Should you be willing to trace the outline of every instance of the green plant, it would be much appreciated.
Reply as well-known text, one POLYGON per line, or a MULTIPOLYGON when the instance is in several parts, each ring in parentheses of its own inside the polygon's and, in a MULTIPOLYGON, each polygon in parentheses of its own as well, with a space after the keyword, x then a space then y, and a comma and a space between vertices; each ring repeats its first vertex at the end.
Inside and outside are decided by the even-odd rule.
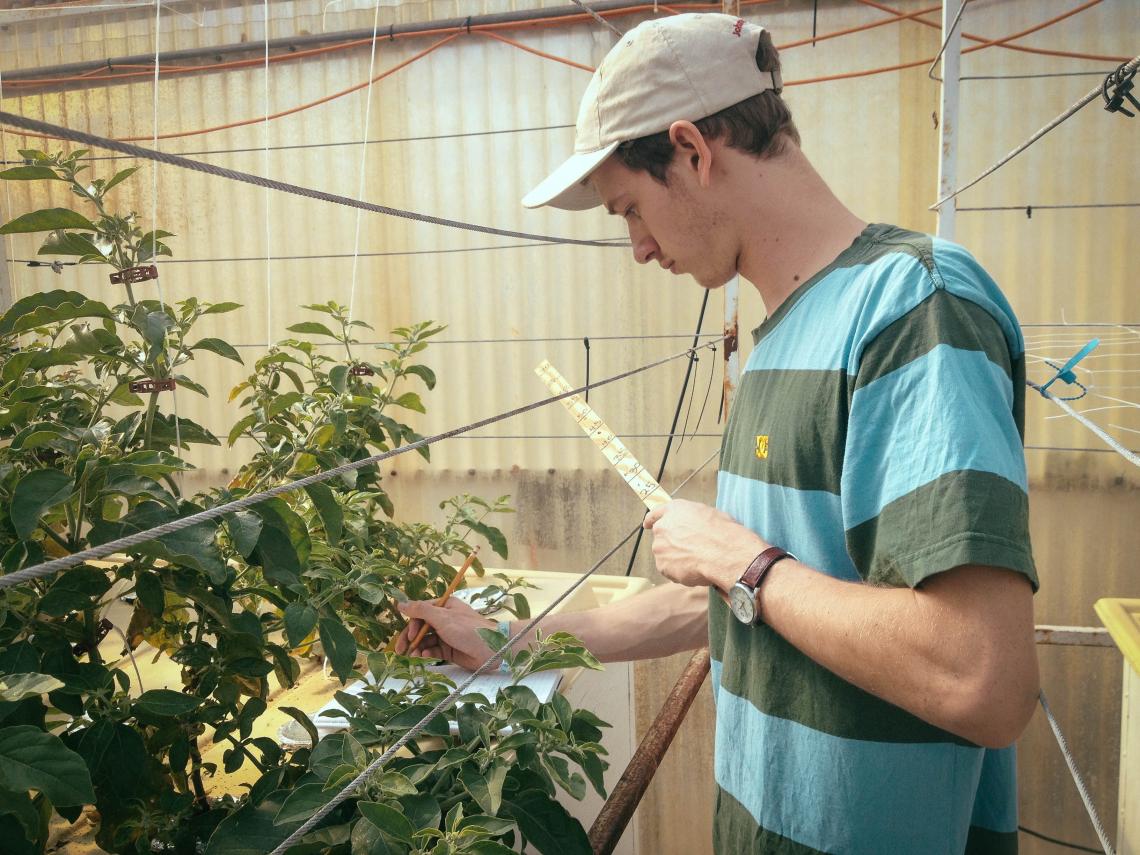
MULTIPOLYGON (((600 745, 602 721, 586 710, 574 710, 561 694, 543 704, 530 688, 517 683, 528 675, 553 668, 600 667, 595 659, 569 635, 555 634, 508 659, 515 684, 504 688, 493 702, 479 694, 467 694, 423 731, 431 739, 408 742, 408 754, 395 756, 289 852, 320 842, 331 847, 327 851, 376 852, 404 855, 447 855, 467 852, 488 855, 511 852, 516 843, 528 843, 545 855, 575 855, 592 851, 583 829, 554 798, 560 789, 581 800, 589 783, 604 798, 605 751, 600 745)), ((266 774, 252 787, 247 804, 217 827, 206 855, 231 855, 255 835, 265 849, 279 844, 455 689, 451 679, 424 668, 422 661, 375 653, 368 658, 372 688, 357 695, 340 692, 336 697, 346 711, 347 731, 316 740, 316 728, 298 711, 293 712, 310 733, 315 747, 295 754, 291 764, 266 774), (393 682, 403 685, 397 689, 384 689, 393 682)), ((507 640, 496 632, 487 632, 487 642, 500 646, 507 640)))
MULTIPOLYGON (((396 522, 378 468, 366 465, 358 472, 144 544, 106 564, 82 564, 53 578, 0 591, 0 838, 15 855, 43 852, 54 814, 73 822, 87 804, 98 808, 97 843, 108 852, 196 852, 223 827, 230 829, 271 798, 292 799, 310 780, 310 750, 289 752, 253 731, 269 700, 272 683, 291 685, 316 641, 342 682, 356 675, 361 652, 378 651, 404 624, 392 605, 402 596, 437 596, 455 573, 449 562, 469 553, 477 534, 505 559, 506 541, 487 516, 507 511, 506 496, 491 502, 465 495, 446 501, 443 526, 396 522), (210 740, 228 747, 221 760, 227 771, 255 765, 263 782, 245 799, 207 791, 215 767, 201 755, 210 740), (181 691, 144 687, 132 662, 143 640, 181 666, 181 691), (123 601, 131 606, 128 626, 114 626, 107 612, 123 601), (110 631, 122 641, 121 652, 106 657, 100 643, 110 631)), ((415 359, 438 328, 426 323, 398 330, 383 359, 361 371, 350 332, 359 326, 335 303, 312 307, 334 323, 298 324, 291 331, 324 337, 346 352, 343 363, 294 338, 257 361, 249 380, 235 391, 247 411, 231 433, 231 443, 245 435, 258 449, 227 487, 187 498, 178 484, 188 443, 218 443, 202 426, 163 411, 159 391, 142 397, 130 391, 132 381, 174 379, 180 388, 207 394, 185 371, 201 351, 241 361, 230 344, 193 333, 203 316, 237 310, 237 304, 137 299, 128 276, 118 303, 58 289, 20 299, 0 317, 0 503, 0 574, 146 529, 295 477, 414 441, 418 435, 386 410, 424 412, 420 396, 401 387, 414 379, 434 387, 435 376, 415 359)), ((0 233, 49 233, 39 252, 73 256, 122 271, 169 252, 164 231, 143 232, 136 215, 109 212, 106 195, 134 170, 83 184, 80 154, 25 153, 29 165, 0 172, 1 179, 61 182, 98 213, 92 219, 60 207, 25 214, 0 227, 0 233)), ((498 831, 471 823, 474 806, 455 803, 423 839, 438 851, 490 851, 498 831)), ((521 719, 511 726, 555 739, 546 716, 521 719)), ((517 614, 530 613, 518 583, 499 584, 517 614)), ((406 693, 387 702, 411 716, 424 697, 406 693)), ((328 851, 349 851, 352 840, 329 844, 328 851)), ((413 667, 391 658, 393 671, 413 667)))

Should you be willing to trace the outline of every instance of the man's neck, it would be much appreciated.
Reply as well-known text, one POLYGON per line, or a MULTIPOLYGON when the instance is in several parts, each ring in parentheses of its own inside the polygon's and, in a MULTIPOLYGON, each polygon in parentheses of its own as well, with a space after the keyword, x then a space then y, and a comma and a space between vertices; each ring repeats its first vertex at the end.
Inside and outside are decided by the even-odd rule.
POLYGON ((828 265, 856 239, 867 224, 841 203, 799 150, 796 149, 773 160, 754 162, 753 169, 741 186, 752 185, 753 192, 744 191, 739 197, 739 215, 737 219, 742 225, 738 271, 756 286, 770 316, 801 285, 828 265))

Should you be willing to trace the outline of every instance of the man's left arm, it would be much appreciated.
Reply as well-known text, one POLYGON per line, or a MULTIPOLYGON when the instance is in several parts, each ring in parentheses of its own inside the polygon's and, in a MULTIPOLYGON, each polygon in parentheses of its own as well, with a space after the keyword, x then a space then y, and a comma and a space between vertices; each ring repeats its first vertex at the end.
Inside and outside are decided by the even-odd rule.
MULTIPOLYGON (((790 558, 775 563, 761 585, 758 596, 762 621, 809 657, 849 682, 949 732, 986 747, 1003 747, 1015 741, 1031 717, 1039 689, 1033 629, 1032 586, 1024 575, 997 567, 964 565, 931 576, 916 587, 882 587, 834 578, 790 558)), ((654 554, 658 569, 671 580, 688 585, 711 585, 727 593, 753 558, 770 544, 722 512, 698 503, 676 500, 648 515, 645 525, 654 532, 654 554)))

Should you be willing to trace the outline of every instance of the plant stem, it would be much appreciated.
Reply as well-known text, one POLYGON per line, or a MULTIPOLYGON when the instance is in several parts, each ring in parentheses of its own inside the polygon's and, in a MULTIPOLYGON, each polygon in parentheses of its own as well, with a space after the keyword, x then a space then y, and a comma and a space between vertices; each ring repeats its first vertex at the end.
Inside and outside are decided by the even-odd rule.
POLYGON ((202 757, 195 737, 191 735, 189 741, 189 750, 192 766, 190 777, 196 798, 195 803, 198 808, 204 811, 208 809, 208 798, 201 775, 202 757))
POLYGON ((144 437, 144 449, 150 450, 152 437, 154 420, 157 407, 158 392, 151 392, 148 404, 145 418, 144 437))
POLYGON ((63 539, 60 535, 44 523, 40 522, 40 528, 47 533, 49 537, 61 547, 70 553, 72 551, 67 541, 63 539))

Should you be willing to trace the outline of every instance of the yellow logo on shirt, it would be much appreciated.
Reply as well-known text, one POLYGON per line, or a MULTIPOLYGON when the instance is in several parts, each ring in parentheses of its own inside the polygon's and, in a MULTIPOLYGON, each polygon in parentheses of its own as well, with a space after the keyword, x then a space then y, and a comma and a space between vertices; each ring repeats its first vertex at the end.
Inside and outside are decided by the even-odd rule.
POLYGON ((756 446, 755 453, 757 458, 762 459, 767 459, 768 455, 769 441, 769 435, 756 435, 756 446))

